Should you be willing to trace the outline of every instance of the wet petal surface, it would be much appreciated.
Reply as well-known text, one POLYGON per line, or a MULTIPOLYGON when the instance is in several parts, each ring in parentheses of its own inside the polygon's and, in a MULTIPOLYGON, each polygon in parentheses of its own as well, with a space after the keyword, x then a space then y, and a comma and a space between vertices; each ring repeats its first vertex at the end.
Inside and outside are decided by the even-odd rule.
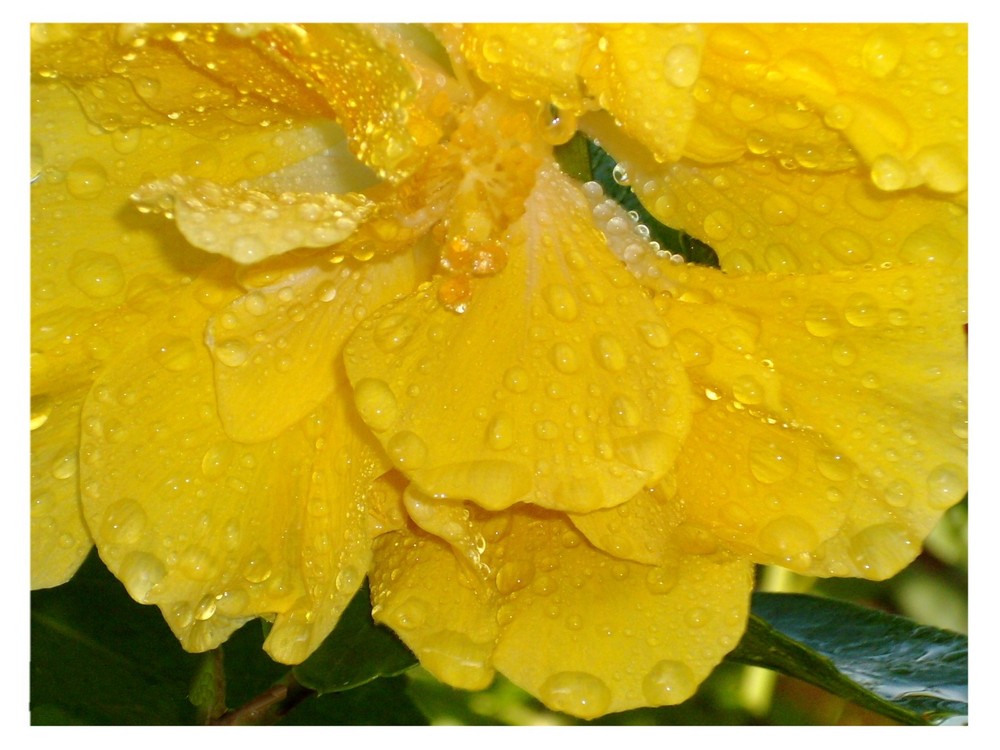
POLYGON ((601 234, 589 224, 586 202, 574 184, 555 172, 542 172, 524 218, 511 238, 512 254, 504 272, 477 281, 467 309, 460 313, 442 306, 434 285, 365 319, 344 350, 358 410, 398 468, 428 494, 475 501, 496 510, 522 500, 553 508, 583 511, 616 505, 666 473, 687 426, 688 388, 655 309, 620 265, 606 254, 601 234))

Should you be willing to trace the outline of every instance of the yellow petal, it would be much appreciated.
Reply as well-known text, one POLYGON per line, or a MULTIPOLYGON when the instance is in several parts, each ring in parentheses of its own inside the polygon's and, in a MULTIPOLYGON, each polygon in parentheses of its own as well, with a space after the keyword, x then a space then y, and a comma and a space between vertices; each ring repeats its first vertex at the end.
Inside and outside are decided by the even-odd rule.
POLYGON ((684 147, 695 110, 692 88, 698 79, 703 45, 703 31, 691 25, 624 24, 595 27, 591 30, 598 40, 590 48, 581 71, 589 93, 596 97, 602 108, 611 114, 624 132, 646 147, 657 161, 673 161, 679 157, 684 147))
POLYGON ((493 678, 492 656, 498 629, 495 611, 496 591, 442 540, 409 527, 380 536, 374 544, 372 569, 370 575, 374 619, 392 628, 432 674, 452 686, 469 690, 479 690, 488 686, 493 678))
POLYGON ((679 298, 662 301, 664 313, 694 386, 702 392, 703 409, 694 414, 691 432, 677 462, 678 493, 689 517, 761 562, 771 562, 815 575, 851 575, 881 579, 898 571, 918 553, 920 543, 946 508, 960 500, 965 490, 966 426, 965 275, 929 266, 902 267, 812 276, 766 276, 728 277, 714 270, 689 267, 677 273, 679 298))
POLYGON ((348 260, 334 267, 323 258, 283 257, 241 272, 240 280, 246 292, 209 320, 205 336, 214 360, 219 413, 228 435, 237 441, 251 442, 272 439, 313 410, 334 391, 342 346, 359 321, 394 297, 411 291, 416 285, 416 269, 412 253, 405 253, 383 260, 360 263, 348 260))
POLYGON ((414 529, 383 537, 376 551, 372 577, 376 616, 394 629, 421 659, 421 663, 442 680, 457 687, 484 686, 495 668, 554 709, 586 719, 635 707, 677 704, 689 698, 708 673, 736 643, 745 626, 751 583, 751 564, 722 555, 686 555, 675 551, 669 563, 655 567, 617 560, 591 548, 562 516, 526 508, 478 518, 488 575, 478 577, 452 549, 414 529))
MULTIPOLYGON (((711 26, 708 33, 701 74, 698 118, 706 127, 742 143, 747 152, 771 157, 791 167, 834 169, 848 167, 858 157, 875 185, 886 192, 923 185, 941 193, 956 194, 966 190, 967 130, 967 26, 959 24, 832 24, 805 26, 783 24, 755 26, 711 26)), ((689 155, 697 156, 695 143, 689 155)))
POLYGON ((45 76, 63 78, 75 88, 91 118, 110 129, 169 121, 216 140, 234 129, 234 121, 268 132, 274 122, 318 118, 335 120, 345 129, 357 156, 382 176, 397 178, 408 170, 404 163, 414 147, 407 126, 407 104, 415 91, 413 81, 401 60, 382 49, 364 28, 350 25, 319 25, 306 28, 293 25, 83 25, 50 29, 44 26, 34 29, 33 69, 45 76))
POLYGON ((601 234, 588 222, 589 208, 575 184, 551 168, 541 172, 522 221, 513 228, 508 266, 496 276, 476 280, 468 310, 458 314, 438 302, 438 282, 366 319, 346 345, 345 358, 359 412, 382 443, 392 461, 426 494, 474 501, 495 510, 523 500, 552 508, 584 511, 617 505, 667 472, 686 429, 689 390, 654 307, 608 251, 601 234))
POLYGON ((755 157, 746 157, 728 165, 698 166, 684 160, 653 173, 641 167, 633 167, 633 182, 644 205, 663 223, 683 230, 709 244, 718 253, 723 269, 730 272, 764 271, 805 272, 899 261, 962 266, 966 265, 967 213, 963 207, 925 191, 885 193, 873 187, 862 169, 830 173, 783 169, 772 161, 755 157))
POLYGON ((141 210, 163 212, 176 218, 178 228, 192 245, 230 258, 241 264, 251 264, 296 248, 316 248, 337 244, 349 236, 370 213, 371 205, 363 196, 355 194, 338 195, 288 192, 274 195, 244 186, 225 187, 213 182, 175 175, 168 180, 158 180, 145 185, 133 195, 141 210))
POLYGON ((79 473, 80 410, 88 388, 79 386, 57 394, 45 394, 32 397, 31 432, 31 584, 33 589, 57 586, 70 579, 82 563, 92 546, 92 542, 80 510, 79 473))
POLYGON ((197 652, 215 647, 241 624, 258 615, 278 615, 265 647, 278 660, 293 662, 303 659, 325 636, 360 583, 367 564, 367 531, 364 507, 358 504, 370 480, 384 469, 346 409, 347 401, 334 399, 273 440, 245 445, 228 439, 217 416, 210 354, 200 341, 206 313, 202 303, 214 293, 203 280, 158 308, 158 312, 97 380, 82 413, 81 477, 85 515, 104 561, 138 602, 157 604, 186 649, 197 652), (173 356, 159 356, 165 344, 173 356))
POLYGON ((615 557, 653 565, 664 565, 676 551, 669 542, 685 518, 682 503, 677 500, 675 482, 671 474, 665 479, 652 488, 642 490, 626 502, 613 508, 596 510, 588 513, 571 513, 567 515, 577 529, 597 548, 615 557))
POLYGON ((574 24, 491 24, 442 25, 434 28, 454 59, 463 60, 481 80, 496 86, 514 98, 539 101, 576 113, 582 111, 584 99, 577 73, 587 44, 591 41, 586 29, 574 24))

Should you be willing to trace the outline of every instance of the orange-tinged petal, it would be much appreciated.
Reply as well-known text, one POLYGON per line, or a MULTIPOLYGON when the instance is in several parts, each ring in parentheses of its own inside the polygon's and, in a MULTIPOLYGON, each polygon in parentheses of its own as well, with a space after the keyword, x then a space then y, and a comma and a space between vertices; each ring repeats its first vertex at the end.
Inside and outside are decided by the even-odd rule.
POLYGON ((769 159, 746 157, 727 165, 699 166, 685 160, 653 172, 641 167, 632 167, 633 183, 643 204, 663 223, 683 230, 709 244, 718 253, 723 269, 730 272, 764 271, 805 272, 899 261, 962 266, 966 265, 967 213, 964 208, 925 190, 884 193, 873 186, 861 169, 829 173, 784 169, 769 159))
POLYGON ((966 343, 962 327, 966 306, 965 274, 929 266, 903 266, 824 275, 728 277, 714 270, 689 267, 676 273, 678 299, 663 300, 662 308, 692 382, 703 394, 703 410, 694 413, 691 432, 677 462, 677 487, 688 517, 758 559, 817 575, 850 575, 879 578, 894 574, 917 554, 920 543, 946 508, 960 500, 965 491, 966 437, 966 343))
POLYGON ((550 168, 541 172, 523 219, 512 229, 508 266, 496 276, 476 279, 468 309, 458 314, 439 303, 437 283, 372 315, 361 324, 344 351, 358 409, 395 464, 426 494, 473 501, 496 510, 522 500, 553 508, 585 511, 617 505, 668 471, 687 426, 689 390, 654 307, 606 248, 602 235, 589 223, 589 208, 574 182, 550 168))
POLYGON ((157 604, 186 650, 201 651, 215 647, 240 625, 258 614, 278 616, 265 646, 278 661, 299 662, 324 638, 363 578, 368 552, 365 510, 359 503, 370 481, 385 469, 342 400, 333 399, 273 440, 245 445, 228 439, 217 416, 210 354, 200 341, 206 312, 201 302, 215 293, 204 280, 171 298, 97 380, 82 413, 81 476, 85 515, 103 559, 137 601, 157 604), (160 357, 164 340, 176 356, 160 357))
POLYGON ((80 437, 80 410, 88 387, 77 387, 56 394, 32 397, 31 432, 31 584, 33 589, 57 586, 69 580, 83 562, 93 543, 82 516, 79 501, 78 449, 80 437))
MULTIPOLYGON (((848 143, 873 181, 882 190, 891 191, 923 185, 941 193, 962 194, 967 184, 967 29, 966 25, 920 24, 834 24, 806 26, 788 25, 709 26, 701 74, 698 119, 707 128, 743 145, 751 153, 770 156, 793 167, 832 169, 850 166, 854 156, 842 147, 848 143)), ((698 156, 697 142, 688 155, 698 156)))
POLYGON ((349 260, 334 266, 320 256, 312 258, 286 256, 242 271, 239 278, 247 292, 209 319, 205 337, 214 360, 219 415, 226 430, 233 439, 248 442, 273 439, 327 399, 337 386, 340 354, 345 341, 361 319, 395 297, 410 292, 417 284, 417 271, 413 253, 404 253, 385 259, 361 263, 349 260))
POLYGON ((478 573, 453 549, 414 528, 379 539, 371 577, 377 619, 393 627, 432 673, 451 685, 477 688, 487 684, 494 668, 556 710, 586 719, 638 706, 677 704, 687 699, 722 657, 735 645, 745 625, 752 577, 749 562, 722 555, 690 555, 674 551, 668 562, 658 568, 614 559, 590 547, 563 517, 537 509, 521 508, 503 513, 474 516, 483 544, 483 568, 478 573))

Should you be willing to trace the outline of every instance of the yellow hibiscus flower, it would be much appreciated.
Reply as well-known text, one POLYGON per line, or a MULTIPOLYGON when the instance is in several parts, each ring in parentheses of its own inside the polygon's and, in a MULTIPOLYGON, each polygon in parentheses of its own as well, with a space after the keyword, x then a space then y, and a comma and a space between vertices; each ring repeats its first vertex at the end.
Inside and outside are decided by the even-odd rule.
POLYGON ((738 641, 746 624, 754 564, 778 565, 812 576, 889 577, 910 562, 941 513, 964 496, 966 482, 966 29, 961 26, 599 26, 595 25, 319 26, 39 26, 32 28, 32 581, 39 588, 69 579, 93 545, 136 601, 157 605, 186 650, 211 650, 252 617, 274 621, 264 648, 278 662, 299 663, 319 645, 368 575, 375 619, 393 629, 434 675, 454 687, 483 689, 497 670, 556 710, 582 717, 685 700, 738 641), (686 264, 650 241, 648 231, 600 190, 567 177, 552 154, 580 130, 618 160, 618 176, 656 218, 713 246, 722 270, 686 264))

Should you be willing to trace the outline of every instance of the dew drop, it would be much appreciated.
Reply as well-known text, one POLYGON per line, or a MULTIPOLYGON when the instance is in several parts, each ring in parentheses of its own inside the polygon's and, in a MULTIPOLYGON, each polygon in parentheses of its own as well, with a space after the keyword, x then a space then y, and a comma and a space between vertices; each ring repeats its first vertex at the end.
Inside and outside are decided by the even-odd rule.
POLYGON ((55 478, 61 480, 66 480, 76 475, 78 467, 78 455, 75 448, 61 453, 53 462, 50 471, 51 475, 55 478))
POLYGON ((641 412, 635 401, 628 396, 623 394, 618 394, 611 398, 610 411, 610 416, 612 423, 620 427, 624 427, 628 428, 637 426, 641 420, 641 412))
POLYGON ((555 368, 562 373, 569 374, 577 371, 579 367, 579 363, 576 351, 570 344, 564 343, 555 343, 550 350, 550 358, 555 368))
POLYGON ((821 244, 826 248, 835 259, 845 264, 854 265, 863 263, 871 259, 872 251, 870 243, 858 233, 846 228, 839 227, 829 230, 822 235, 820 239, 821 244))
POLYGON ((103 166, 92 158, 86 157, 73 163, 66 175, 66 186, 71 195, 79 199, 92 199, 100 195, 107 185, 107 174, 103 166))
POLYGON ((355 403, 363 420, 376 432, 383 432, 389 429, 395 422, 399 415, 399 407, 395 396, 387 383, 378 379, 366 378, 356 384, 354 390, 355 403))
POLYGON ((528 389, 529 383, 529 377, 527 371, 520 367, 511 367, 504 373, 503 382, 506 389, 513 393, 523 393, 528 389))
POLYGON ((897 68, 902 58, 903 48, 897 39, 887 34, 879 32, 870 35, 866 40, 862 49, 862 66, 869 75, 876 78, 884 78, 897 68))
POLYGON ((127 555, 117 573, 119 578, 125 586, 132 598, 139 602, 146 603, 148 596, 152 590, 166 575, 166 569, 160 560, 149 553, 134 551, 127 555))
POLYGON ((935 509, 944 509, 950 507, 961 500, 965 493, 967 484, 966 473, 962 467, 953 463, 946 463, 938 466, 930 472, 927 478, 927 495, 929 504, 935 509))
POLYGON ((419 326, 419 320, 410 314, 391 314, 379 320, 374 327, 373 336, 376 346, 385 353, 389 353, 398 350, 407 344, 419 326))
POLYGON ((871 179, 875 186, 884 191, 896 191, 906 187, 910 179, 906 165, 897 158, 888 154, 884 154, 873 160, 870 173, 871 179))
POLYGON ((506 414, 497 414, 489 422, 486 429, 486 442, 489 447, 495 450, 504 450, 508 448, 513 444, 514 438, 514 427, 513 420, 506 414))
POLYGON ((414 470, 423 467, 426 463, 428 452, 427 446, 421 438, 411 431, 404 431, 394 434, 386 444, 386 450, 390 459, 399 470, 414 470))
POLYGON ((528 560, 513 560, 503 564, 497 573, 495 584, 499 592, 503 595, 507 595, 524 588, 531 583, 535 575, 535 566, 528 560))
POLYGON ((250 349, 248 345, 243 339, 237 338, 232 338, 221 342, 215 347, 214 352, 216 359, 221 363, 229 367, 238 367, 244 364, 248 360, 250 349))
POLYGON ((542 683, 539 689, 539 696, 551 709, 586 719, 595 718, 605 713, 611 701, 611 692, 605 683, 597 677, 588 673, 572 671, 566 671, 552 675, 542 683))
POLYGON ((844 315, 847 322, 856 327, 869 327, 875 325, 880 320, 880 312, 877 300, 869 294, 857 293, 848 298, 845 306, 844 315))
POLYGON ((117 258, 107 253, 95 252, 87 250, 81 250, 74 255, 73 260, 68 272, 70 280, 78 289, 93 298, 100 299, 114 296, 124 289, 126 280, 124 272, 117 258))
POLYGON ((132 545, 138 541, 146 525, 146 515, 139 503, 132 499, 125 498, 114 503, 106 510, 101 527, 102 541, 113 544, 132 545))
POLYGON ((734 398, 742 403, 749 405, 756 405, 763 402, 765 393, 763 388, 759 382, 751 375, 743 375, 735 379, 732 386, 734 398))
POLYGON ((646 579, 646 587, 651 593, 659 595, 666 594, 673 590, 676 586, 679 578, 677 568, 670 566, 662 566, 652 568, 647 572, 646 579))
POLYGON ((798 217, 799 208, 795 201, 787 196, 780 193, 771 193, 760 203, 760 213, 765 222, 774 226, 785 226, 794 223, 798 217))
POLYGON ((650 705, 655 706, 675 705, 683 702, 693 695, 696 688, 696 681, 692 672, 685 664, 672 660, 662 660, 656 664, 643 680, 642 687, 643 693, 650 705))
POLYGON ((809 333, 818 337, 829 337, 838 331, 837 314, 832 305, 820 301, 809 306, 804 313, 804 325, 809 333))
POLYGON ((667 80, 674 86, 680 88, 687 88, 693 85, 698 78, 700 66, 700 54, 697 48, 688 44, 674 45, 666 54, 665 63, 665 72, 667 80))
POLYGON ((193 366, 196 356, 195 344, 188 337, 168 337, 154 343, 153 358, 158 364, 168 371, 175 372, 186 370, 193 366))
POLYGON ((751 443, 749 454, 750 470, 756 479, 765 484, 772 484, 786 479, 794 473, 797 461, 796 455, 790 450, 770 441, 756 440, 751 443))
POLYGON ((762 550, 770 554, 781 557, 790 557, 813 551, 819 543, 819 538, 813 526, 799 517, 786 515, 776 518, 765 525, 758 533, 758 542, 762 550))
POLYGON ((612 335, 604 333, 595 335, 592 340, 593 353, 600 365, 611 372, 617 372, 623 370, 627 364, 626 355, 619 339, 612 335))
POLYGON ((578 315, 578 309, 576 299, 572 291, 562 284, 553 284, 546 287, 542 293, 544 299, 552 315, 558 320, 568 322, 575 320, 578 315))

